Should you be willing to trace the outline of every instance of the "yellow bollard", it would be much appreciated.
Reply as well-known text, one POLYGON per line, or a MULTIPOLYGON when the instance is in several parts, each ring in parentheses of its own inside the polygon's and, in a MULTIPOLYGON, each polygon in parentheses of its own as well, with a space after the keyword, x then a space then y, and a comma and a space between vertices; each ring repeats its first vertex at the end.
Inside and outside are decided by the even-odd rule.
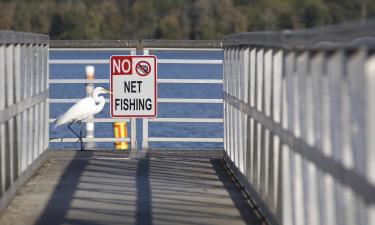
MULTIPOLYGON (((126 138, 127 136, 127 131, 126 122, 114 122, 113 125, 114 133, 114 137, 117 138, 126 138)), ((126 142, 115 142, 115 149, 118 150, 127 150, 128 148, 128 143, 126 142)))

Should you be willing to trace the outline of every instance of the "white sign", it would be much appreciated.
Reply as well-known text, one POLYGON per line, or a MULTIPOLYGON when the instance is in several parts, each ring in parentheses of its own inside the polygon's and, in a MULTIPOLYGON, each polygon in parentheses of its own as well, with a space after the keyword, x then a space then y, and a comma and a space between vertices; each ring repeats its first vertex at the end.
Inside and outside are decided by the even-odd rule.
POLYGON ((154 56, 119 56, 115 55, 110 57, 110 89, 113 94, 110 101, 111 115, 113 117, 156 117, 157 108, 157 58, 154 56))

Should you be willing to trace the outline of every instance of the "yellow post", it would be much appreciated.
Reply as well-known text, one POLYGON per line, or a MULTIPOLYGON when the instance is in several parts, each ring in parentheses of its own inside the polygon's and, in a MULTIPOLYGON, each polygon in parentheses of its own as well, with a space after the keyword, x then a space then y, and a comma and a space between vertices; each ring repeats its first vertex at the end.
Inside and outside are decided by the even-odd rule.
MULTIPOLYGON (((126 122, 114 122, 113 125, 114 133, 114 137, 117 138, 126 138, 127 136, 127 131, 126 122)), ((115 149, 118 150, 127 150, 128 148, 128 143, 126 142, 115 142, 115 149)))

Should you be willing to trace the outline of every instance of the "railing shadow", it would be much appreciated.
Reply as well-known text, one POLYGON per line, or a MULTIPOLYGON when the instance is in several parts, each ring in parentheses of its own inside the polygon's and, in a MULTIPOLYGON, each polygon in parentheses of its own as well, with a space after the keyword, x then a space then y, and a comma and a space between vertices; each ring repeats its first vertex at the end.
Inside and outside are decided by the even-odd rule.
POLYGON ((40 225, 53 224, 57 225, 62 224, 65 222, 67 212, 71 206, 71 203, 77 190, 79 185, 82 172, 84 171, 88 164, 92 155, 92 151, 86 151, 84 157, 88 159, 82 159, 80 153, 76 152, 68 166, 66 167, 59 180, 43 212, 40 216, 35 225, 40 225), (75 160, 76 158, 80 158, 79 160, 75 160))
POLYGON ((151 197, 152 199, 151 193, 150 182, 149 177, 150 163, 149 159, 145 158, 147 159, 140 159, 138 162, 136 176, 137 199, 136 204, 136 224, 139 225, 152 225, 152 216, 151 197))
MULTIPOLYGON (((63 160, 71 160, 65 168, 58 181, 49 199, 37 221, 33 225, 41 225, 52 224, 56 225, 65 224, 94 225, 117 224, 151 224, 151 217, 150 192, 148 182, 148 164, 147 160, 140 160, 139 165, 137 160, 116 159, 97 152, 86 151, 83 153, 78 151, 72 158, 60 159, 57 160, 53 163, 60 164, 64 164, 63 160), (132 183, 132 179, 139 179, 136 184, 132 183), (141 195, 140 199, 135 199, 141 195)), ((54 165, 51 167, 55 170, 62 165, 54 165)))
POLYGON ((179 224, 186 225, 243 223, 248 224, 262 224, 249 203, 227 173, 220 158, 205 158, 201 156, 187 156, 181 157, 169 155, 167 157, 149 156, 139 159, 130 159, 126 157, 117 159, 105 154, 98 156, 98 152, 77 152, 72 158, 58 159, 50 163, 54 165, 47 168, 42 168, 41 181, 36 188, 40 190, 42 186, 52 182, 56 183, 44 208, 39 210, 40 217, 34 225, 52 224, 57 225, 64 224, 83 225, 126 224, 146 225, 159 224, 179 224), (50 177, 55 175, 60 178, 50 177))
POLYGON ((259 225, 264 224, 260 216, 255 213, 255 208, 247 198, 243 195, 241 193, 239 189, 240 187, 236 186, 236 185, 229 175, 225 168, 221 159, 211 159, 211 163, 219 179, 229 194, 235 206, 238 210, 243 220, 247 224, 255 225, 259 225))

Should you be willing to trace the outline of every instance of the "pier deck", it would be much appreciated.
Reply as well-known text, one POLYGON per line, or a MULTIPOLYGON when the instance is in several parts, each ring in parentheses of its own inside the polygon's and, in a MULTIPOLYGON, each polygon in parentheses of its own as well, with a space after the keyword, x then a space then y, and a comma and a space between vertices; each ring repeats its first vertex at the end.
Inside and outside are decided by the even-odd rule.
POLYGON ((0 225, 85 224, 89 225, 110 224, 184 224, 188 225, 199 224, 262 224, 260 220, 249 201, 241 192, 239 188, 228 174, 221 159, 222 151, 167 151, 134 155, 124 153, 108 152, 50 151, 46 161, 36 173, 21 189, 19 193, 12 201, 0 218, 0 225))

